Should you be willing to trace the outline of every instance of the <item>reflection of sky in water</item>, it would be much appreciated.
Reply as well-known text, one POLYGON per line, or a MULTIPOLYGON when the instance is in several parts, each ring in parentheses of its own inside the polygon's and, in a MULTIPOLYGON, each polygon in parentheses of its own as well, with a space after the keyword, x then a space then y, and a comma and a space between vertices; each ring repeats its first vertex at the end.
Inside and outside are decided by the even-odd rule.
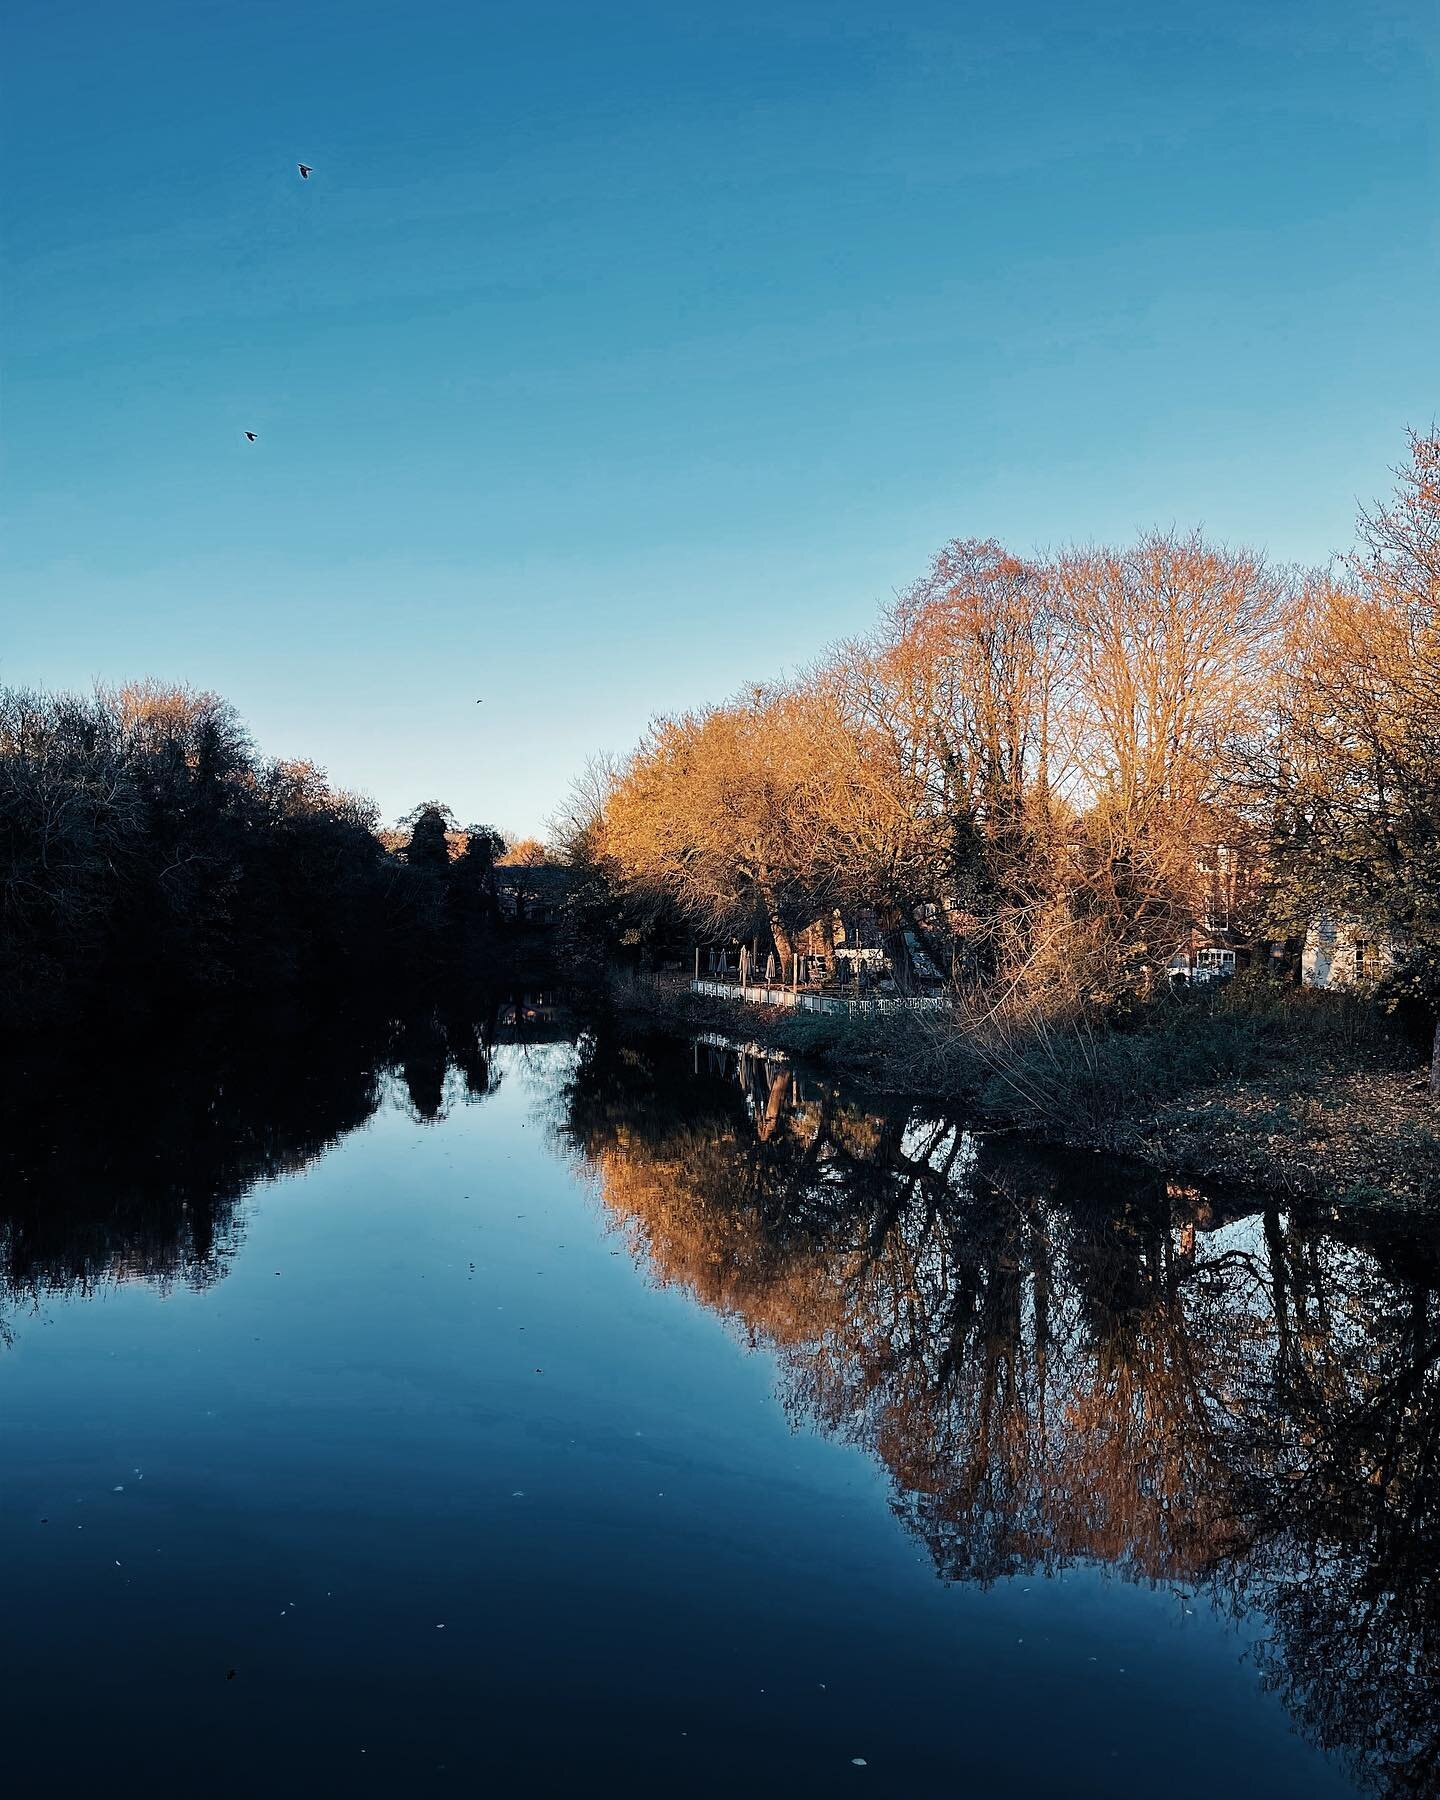
MULTIPOLYGON (((939 1121, 849 1113, 805 1076, 785 1108, 690 1070, 550 1045, 498 1049, 467 1076, 441 1047, 438 1122, 429 1122, 437 1049, 415 1041, 408 1075, 380 1058, 379 1111, 337 1109, 334 1146, 239 1201, 223 1279, 204 1287, 161 1266, 165 1220, 131 1193, 126 1205, 148 1251, 126 1266, 123 1219, 112 1219, 111 1262, 138 1278, 104 1280, 103 1208, 88 1194, 67 1282, 63 1231, 51 1228, 49 1278, 11 1248, 13 1345, 0 1362, 0 1566, 7 1602, 0 1671, 13 1714, 10 1775, 17 1793, 170 1783, 191 1763, 207 1793, 437 1790, 461 1782, 498 1792, 807 1793, 853 1778, 884 1794, 1319 1794, 1352 1792, 1343 1771, 1296 1734, 1275 1660, 1246 1661, 1248 1603, 1275 1599, 1298 1543, 1264 1514, 1268 1473, 1296 1456, 1294 1432, 1343 1415, 1367 1368, 1382 1385, 1404 1349, 1372 1260, 1329 1241, 1283 1241, 1295 1426, 1258 1407, 1254 1382, 1274 1375, 1272 1241, 1254 1218, 1200 1232, 1192 1252, 1133 1195, 1077 1193, 1046 1159, 1005 1161, 939 1121), (1099 1554, 1120 1498, 1190 1505, 1189 1478, 1219 1468, 1264 1535, 1256 1562, 1127 1582, 1099 1554), (1080 1502, 1118 1409, 1144 1428, 1116 1444, 1156 1450, 1128 1488, 1080 1502), (1143 1387, 1188 1357, 1196 1407, 1175 1414, 1143 1387), (955 1218, 914 1170, 947 1167, 955 1218), (1038 1316, 1049 1336, 1043 1385, 1035 1366, 1038 1316), (998 1441, 979 1457, 973 1435, 984 1420, 998 1441), (968 1457, 979 1485, 955 1491, 968 1457)), ((1323 1518, 1289 1468, 1307 1530, 1323 1518)), ((195 1159, 186 1209, 204 1208, 195 1159)))

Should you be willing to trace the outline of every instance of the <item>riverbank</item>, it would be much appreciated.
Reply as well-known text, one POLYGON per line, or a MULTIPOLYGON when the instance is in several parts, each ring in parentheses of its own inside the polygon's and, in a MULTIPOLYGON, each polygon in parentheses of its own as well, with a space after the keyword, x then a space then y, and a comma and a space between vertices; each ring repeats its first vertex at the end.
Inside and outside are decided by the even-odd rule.
POLYGON ((969 1108, 984 1123, 1079 1148, 1119 1152, 1163 1170, 1356 1210, 1404 1214, 1440 1209, 1440 1116, 1419 1054, 1394 1025, 1356 997, 1237 983, 1233 991, 1158 1003, 1120 1028, 1030 1028, 980 1037, 954 1020, 922 1015, 846 1018, 740 1005, 641 982, 615 985, 610 996, 619 1011, 679 1030, 724 1032, 817 1064, 878 1091, 910 1093, 969 1108))
POLYGON ((1433 1213, 1440 1208, 1440 1110, 1431 1096, 1424 1069, 1306 1066, 1297 1051, 1296 1065, 1198 1090, 1162 1106, 1150 1120, 1133 1119, 1116 1144, 1127 1153, 1178 1171, 1366 1211, 1433 1213))

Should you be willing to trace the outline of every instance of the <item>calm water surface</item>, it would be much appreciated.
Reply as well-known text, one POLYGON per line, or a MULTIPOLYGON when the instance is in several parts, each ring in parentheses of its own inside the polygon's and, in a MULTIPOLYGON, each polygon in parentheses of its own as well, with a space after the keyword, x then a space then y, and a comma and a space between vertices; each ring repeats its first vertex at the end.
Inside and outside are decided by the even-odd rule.
POLYGON ((505 1013, 481 1028, 433 1017, 389 1027, 11 1086, 0 1241, 0 1675, 10 1793, 759 1795, 1258 1796, 1436 1792, 1440 1309, 1434 1248, 1367 1243, 1093 1162, 982 1140, 926 1109, 854 1100, 788 1068, 718 1047, 527 1040, 505 1013))

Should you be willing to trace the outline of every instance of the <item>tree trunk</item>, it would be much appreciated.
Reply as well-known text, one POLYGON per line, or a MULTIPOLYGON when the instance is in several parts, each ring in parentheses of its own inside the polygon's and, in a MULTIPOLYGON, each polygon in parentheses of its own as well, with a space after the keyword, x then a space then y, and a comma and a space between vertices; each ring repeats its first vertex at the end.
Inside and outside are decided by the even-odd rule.
POLYGON ((909 993, 915 984, 913 965, 908 943, 905 936, 905 921, 900 908, 892 905, 876 908, 876 923, 882 945, 889 961, 897 989, 900 993, 909 993))
POLYGON ((779 964, 782 970, 788 965, 795 952, 792 936, 781 918, 775 892, 770 879, 769 871, 761 868, 755 880, 755 889, 771 933, 779 964))
POLYGON ((795 950, 793 938, 773 908, 767 907, 767 916, 778 960, 779 967, 782 972, 790 966, 795 950))
POLYGON ((937 975, 943 979, 946 963, 945 955, 934 936, 919 918, 914 907, 904 904, 901 908, 902 915, 918 944, 935 969, 937 975))

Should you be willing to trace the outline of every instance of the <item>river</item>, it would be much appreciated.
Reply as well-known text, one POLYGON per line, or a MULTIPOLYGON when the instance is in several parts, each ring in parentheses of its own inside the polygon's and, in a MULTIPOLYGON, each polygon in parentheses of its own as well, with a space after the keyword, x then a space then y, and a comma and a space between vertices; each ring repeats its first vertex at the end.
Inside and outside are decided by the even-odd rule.
POLYGON ((575 1033, 542 1002, 489 1013, 226 1038, 180 1055, 38 1070, 7 1085, 0 1233, 0 1669, 11 1793, 657 1795, 1274 1796, 1435 1793, 1440 1729, 1440 1242, 1378 1238, 1116 1165, 980 1135, 929 1107, 847 1094, 816 1075, 724 1045, 575 1033))

